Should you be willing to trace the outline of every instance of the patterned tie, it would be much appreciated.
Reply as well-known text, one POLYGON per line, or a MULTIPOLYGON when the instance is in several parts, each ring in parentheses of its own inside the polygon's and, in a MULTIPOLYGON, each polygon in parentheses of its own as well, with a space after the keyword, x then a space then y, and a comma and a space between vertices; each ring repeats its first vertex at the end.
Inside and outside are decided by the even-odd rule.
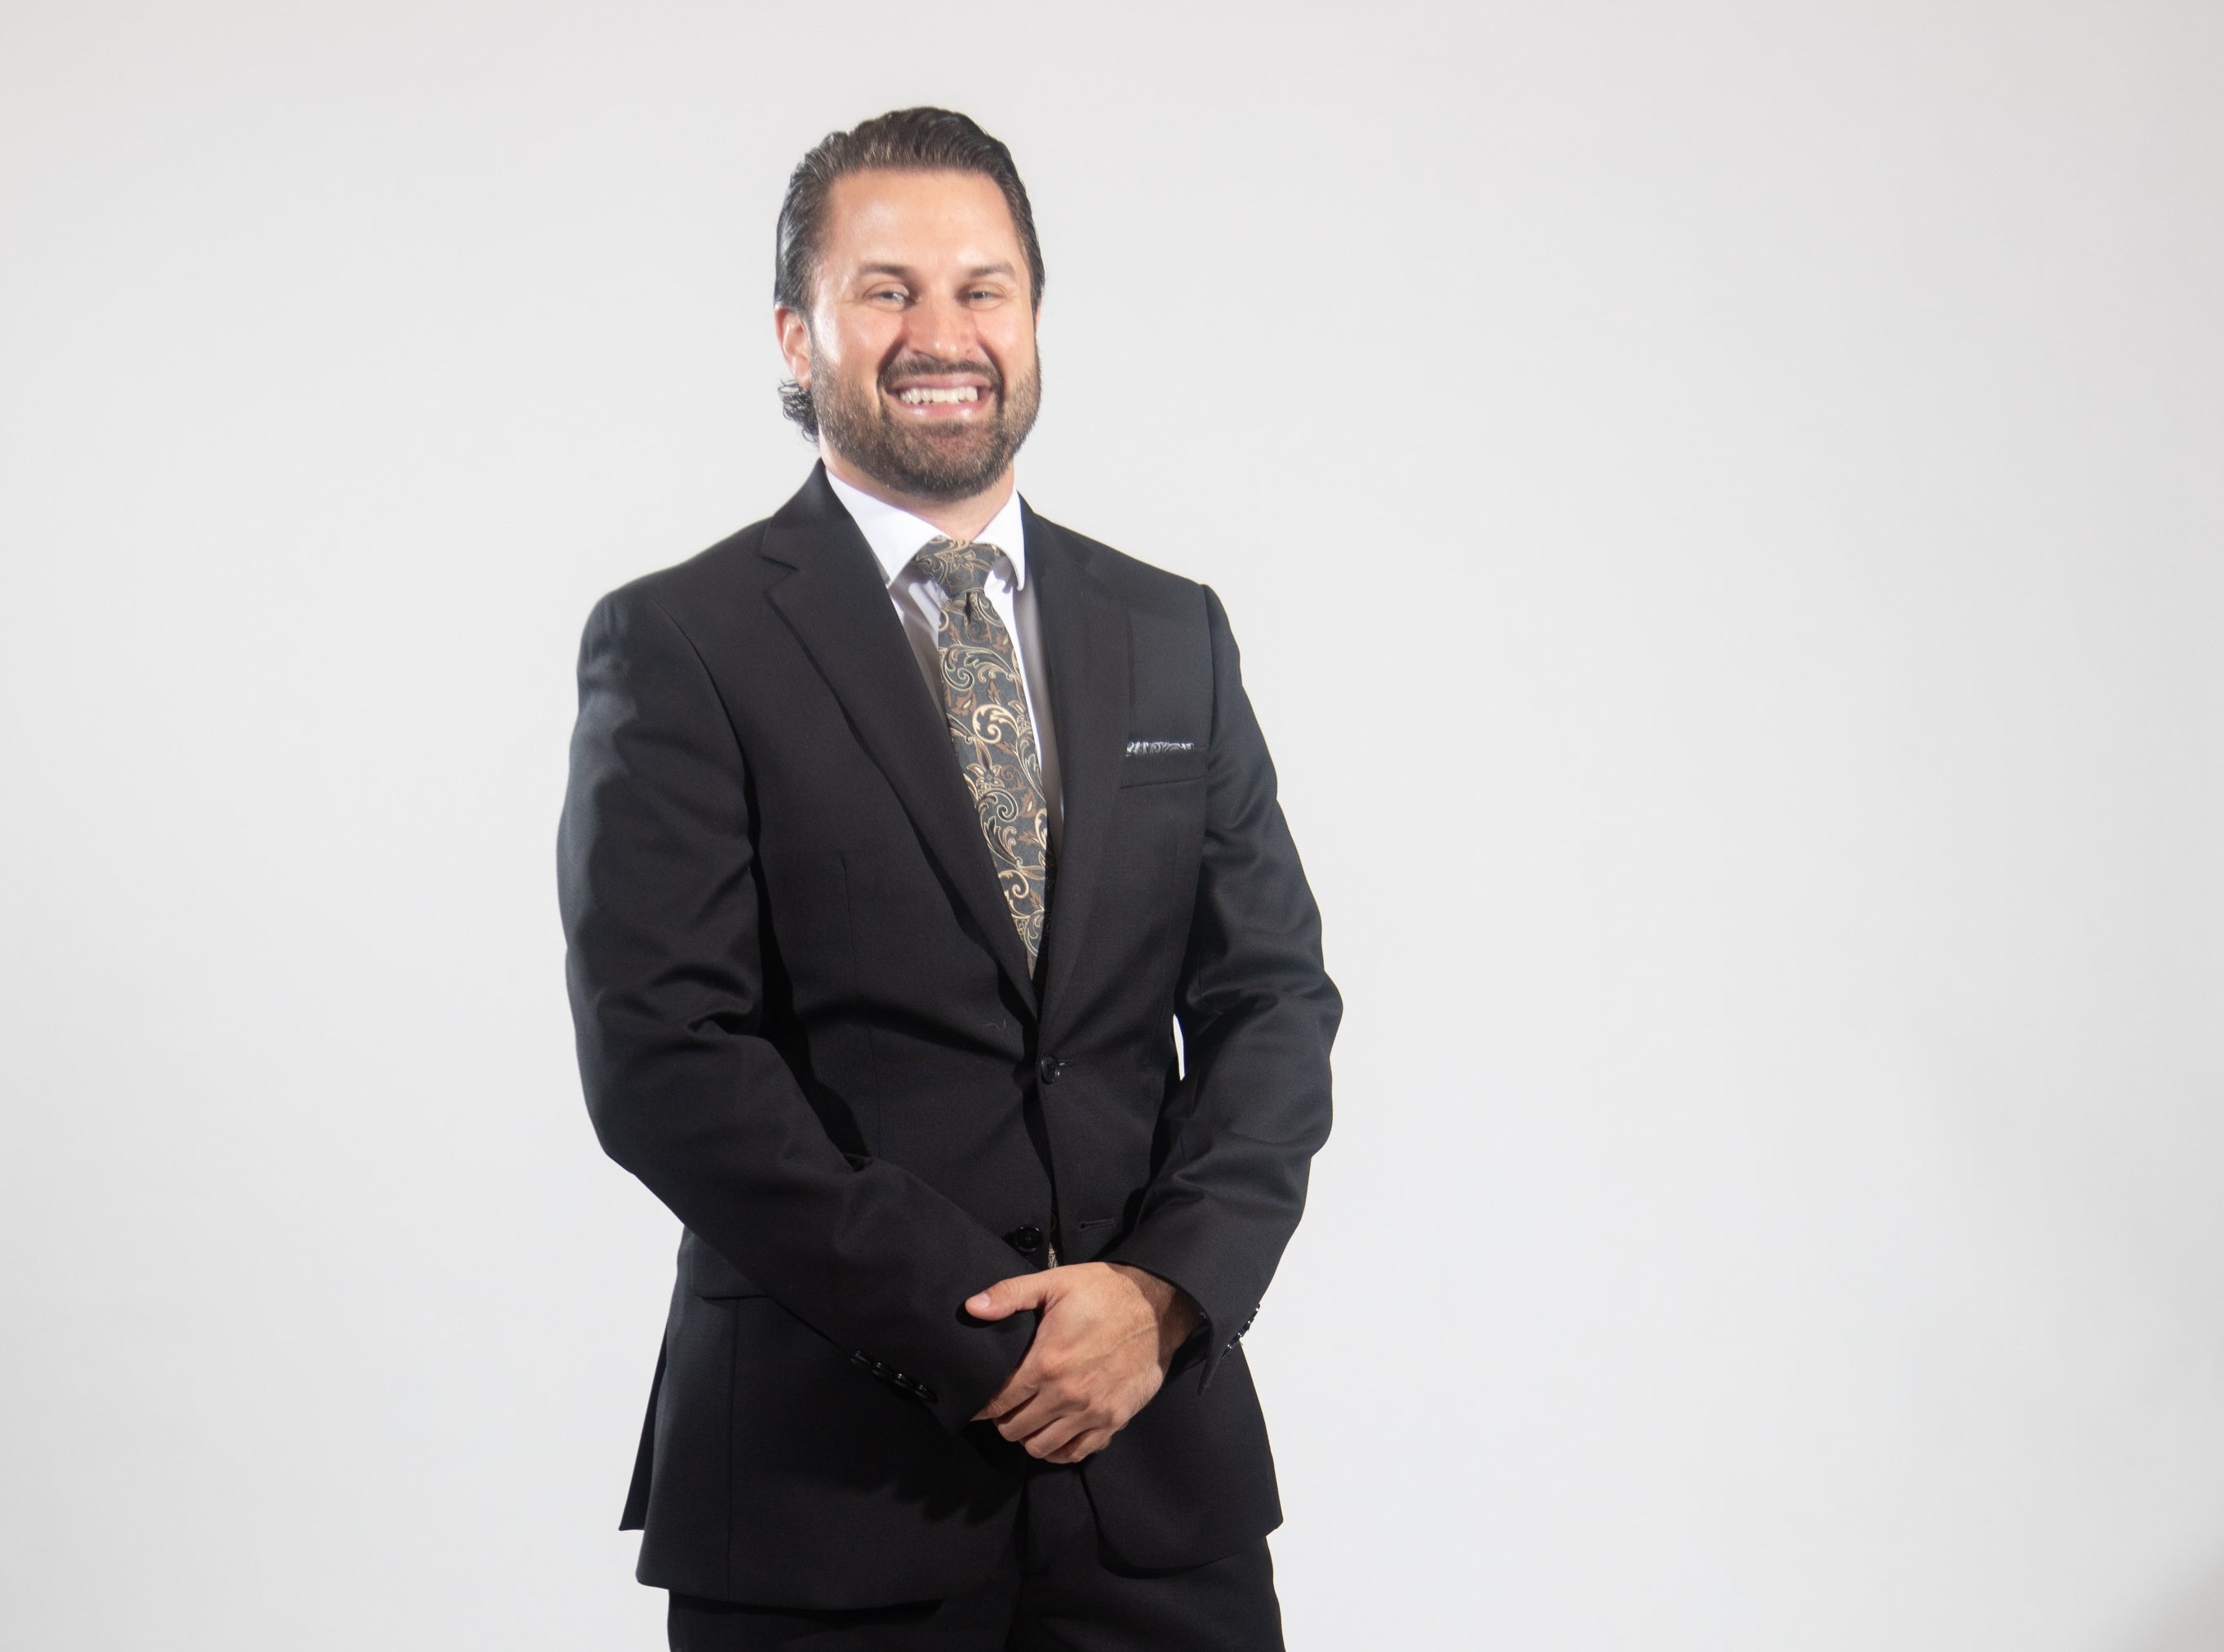
POLYGON ((993 546, 935 539, 913 559, 942 595, 936 639, 947 726, 1004 895, 1033 971, 1041 947, 1051 874, 1046 808, 1039 750, 1012 638, 982 587, 1000 550, 993 546))

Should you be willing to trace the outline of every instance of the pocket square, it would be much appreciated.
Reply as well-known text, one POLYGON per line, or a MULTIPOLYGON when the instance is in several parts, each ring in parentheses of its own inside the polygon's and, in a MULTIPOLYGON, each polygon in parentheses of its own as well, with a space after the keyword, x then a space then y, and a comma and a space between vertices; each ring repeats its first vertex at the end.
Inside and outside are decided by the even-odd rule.
POLYGON ((1150 739, 1131 739, 1126 748, 1127 756, 1134 756, 1164 755, 1193 750, 1196 744, 1191 740, 1150 739))

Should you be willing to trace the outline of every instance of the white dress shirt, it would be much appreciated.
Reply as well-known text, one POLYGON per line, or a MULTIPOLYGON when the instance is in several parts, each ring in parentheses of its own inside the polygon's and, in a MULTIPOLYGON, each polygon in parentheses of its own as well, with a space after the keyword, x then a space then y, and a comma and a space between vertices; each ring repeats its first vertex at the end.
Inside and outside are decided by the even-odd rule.
MULTIPOLYGON (((1054 731, 1049 717, 1050 694, 1035 585, 1028 579, 1020 497, 1015 491, 976 539, 1001 553, 989 568, 982 592, 1015 641, 1022 687, 1036 737, 1052 845, 1055 847, 1062 834, 1062 804, 1054 731)), ((831 474, 826 478, 864 536, 888 582, 889 595, 936 703, 943 703, 936 636, 942 606, 934 587, 912 560, 929 541, 949 537, 926 520, 863 492, 831 474)))

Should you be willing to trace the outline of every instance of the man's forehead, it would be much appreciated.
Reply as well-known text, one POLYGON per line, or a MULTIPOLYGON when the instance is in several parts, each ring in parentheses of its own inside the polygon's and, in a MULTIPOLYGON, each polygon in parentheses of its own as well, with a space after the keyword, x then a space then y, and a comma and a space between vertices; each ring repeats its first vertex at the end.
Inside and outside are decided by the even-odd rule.
POLYGON ((1019 237, 1001 191, 995 180, 979 174, 951 171, 913 172, 873 170, 847 174, 835 182, 828 196, 828 251, 838 250, 855 260, 885 260, 921 256, 949 256, 971 249, 983 263, 1014 261, 1019 237))

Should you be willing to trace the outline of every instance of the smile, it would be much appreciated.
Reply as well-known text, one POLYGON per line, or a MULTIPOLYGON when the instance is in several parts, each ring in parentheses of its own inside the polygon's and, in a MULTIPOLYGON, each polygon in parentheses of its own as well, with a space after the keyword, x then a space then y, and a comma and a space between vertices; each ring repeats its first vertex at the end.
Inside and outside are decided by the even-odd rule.
POLYGON ((898 398, 907 405, 918 406, 942 403, 971 403, 978 400, 978 389, 973 385, 946 389, 915 387, 900 391, 898 398))

